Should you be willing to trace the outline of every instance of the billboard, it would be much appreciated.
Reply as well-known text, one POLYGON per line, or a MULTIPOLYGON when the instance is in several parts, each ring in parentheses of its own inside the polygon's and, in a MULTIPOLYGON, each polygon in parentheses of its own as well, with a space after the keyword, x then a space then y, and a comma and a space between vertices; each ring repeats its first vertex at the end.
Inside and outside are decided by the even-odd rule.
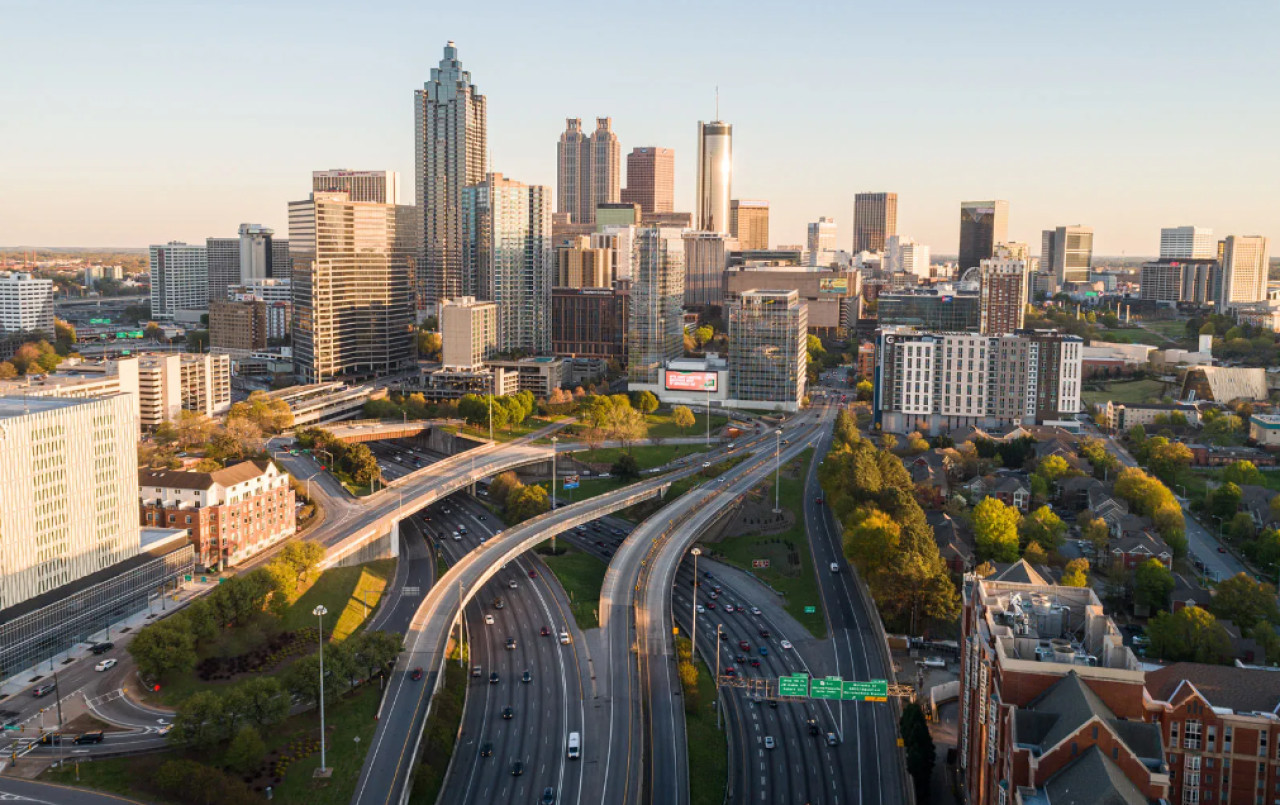
POLYGON ((665 388, 669 390, 690 391, 705 391, 714 392, 718 390, 718 376, 716 372, 710 371, 687 371, 665 370, 665 388))
POLYGON ((844 294, 849 294, 849 281, 847 277, 840 277, 838 278, 823 278, 819 280, 819 293, 844 294))

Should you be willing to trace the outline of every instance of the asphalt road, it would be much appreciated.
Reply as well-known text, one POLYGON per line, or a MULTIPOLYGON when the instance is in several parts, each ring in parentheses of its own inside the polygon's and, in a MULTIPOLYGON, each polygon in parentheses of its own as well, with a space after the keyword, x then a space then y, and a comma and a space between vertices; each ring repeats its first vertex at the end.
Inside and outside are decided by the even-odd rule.
POLYGON ((124 802, 133 805, 140 805, 139 801, 109 794, 9 777, 0 777, 0 802, 39 803, 43 805, 119 805, 124 802))

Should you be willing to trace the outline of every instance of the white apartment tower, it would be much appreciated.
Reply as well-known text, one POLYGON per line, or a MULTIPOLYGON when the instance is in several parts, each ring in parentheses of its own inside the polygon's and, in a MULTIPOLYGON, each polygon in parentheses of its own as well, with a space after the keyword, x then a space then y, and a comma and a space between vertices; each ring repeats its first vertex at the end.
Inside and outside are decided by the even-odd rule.
POLYGON ((656 384, 661 381, 662 369, 665 362, 680 357, 683 351, 683 320, 682 309, 685 275, 685 247, 681 230, 676 228, 640 228, 635 231, 632 264, 633 271, 627 339, 629 381, 633 383, 656 384))
POLYGON ((838 229, 835 220, 824 216, 816 222, 810 222, 807 226, 807 249, 809 253, 811 265, 825 265, 822 255, 829 252, 835 252, 837 248, 838 229))
POLYGON ((1168 259, 1178 260, 1187 259, 1217 259, 1217 242, 1213 236, 1213 229, 1187 225, 1187 226, 1161 228, 1159 258, 1163 260, 1168 259))
POLYGON ((206 246, 194 246, 175 241, 167 244, 150 246, 151 316, 159 320, 173 320, 180 310, 207 311, 209 298, 208 257, 206 246))
POLYGON ((926 245, 920 244, 908 237, 900 235, 892 235, 886 239, 886 249, 885 264, 887 273, 906 273, 915 275, 919 279, 927 280, 930 275, 930 248, 926 245))
POLYGON ((440 325, 442 337, 442 365, 449 370, 473 371, 481 368, 486 360, 500 351, 499 311, 497 303, 477 301, 473 296, 444 301, 440 308, 440 325))
POLYGON ((698 122, 696 209, 694 224, 699 231, 726 233, 730 232, 730 212, 732 169, 732 125, 721 121, 713 121, 708 123, 698 122))
POLYGON ((1268 270, 1269 263, 1267 238, 1260 236, 1241 236, 1231 235, 1221 242, 1221 282, 1217 305, 1220 310, 1242 304, 1248 304, 1264 300, 1267 296, 1268 270))
POLYGON ((0 331, 7 332, 40 333, 52 339, 55 333, 52 279, 38 278, 29 273, 0 272, 0 331))

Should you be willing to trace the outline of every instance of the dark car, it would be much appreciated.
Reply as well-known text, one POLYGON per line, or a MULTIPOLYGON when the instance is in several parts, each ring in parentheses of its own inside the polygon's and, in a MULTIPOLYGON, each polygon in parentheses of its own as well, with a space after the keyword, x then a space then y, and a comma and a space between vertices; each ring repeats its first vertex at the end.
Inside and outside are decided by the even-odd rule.
POLYGON ((94 732, 90 732, 79 735, 74 739, 74 744, 80 745, 85 744, 95 744, 103 742, 105 735, 101 730, 94 732))
POLYGON ((514 650, 517 646, 515 638, 510 637, 505 640, 505 648, 508 650, 514 650))
POLYGON ((808 725, 808 734, 812 736, 819 736, 819 728, 817 722, 813 719, 809 719, 807 723, 808 725))
POLYGON ((114 644, 110 642, 94 644, 90 649, 91 652, 96 655, 100 655, 110 651, 114 648, 114 644))
POLYGON ((501 716, 505 720, 511 720, 514 715, 514 711, 512 707, 508 706, 503 708, 501 716))
POLYGON ((750 645, 746 640, 741 640, 738 644, 739 648, 745 651, 750 651, 750 645))
POLYGON ((44 745, 60 745, 63 741, 63 737, 60 733, 50 732, 41 736, 39 740, 39 744, 44 745))
POLYGON ((761 663, 759 659, 752 658, 750 661, 750 665, 755 668, 761 667, 761 663))
POLYGON ((540 805, 554 805, 555 801, 555 791, 551 786, 544 789, 542 797, 540 801, 540 805))
POLYGON ((771 632, 767 629, 762 629, 759 633, 761 637, 767 639, 771 637, 771 632))
POLYGON ((725 641, 729 639, 727 634, 724 632, 719 632, 719 639, 725 641))
POLYGON ((540 631, 540 635, 544 637, 549 636, 551 633, 548 627, 542 626, 540 631))
POLYGON ((532 675, 530 671, 526 670, 522 675, 521 679, 522 683, 528 683, 532 682, 532 675))
POLYGON ((424 673, 423 668, 417 667, 412 671, 411 677, 413 681, 420 681, 423 677, 424 673))
POLYGON ((518 760, 513 762, 511 769, 512 776, 519 776, 523 774, 523 762, 518 760))
POLYGON ((746 655, 742 654, 739 654, 734 657, 736 663, 743 664, 747 663, 748 659, 746 655))
POLYGON ((482 745, 480 752, 480 757, 489 757, 493 755, 493 745, 491 742, 487 742, 482 745))
POLYGON ((42 684, 32 689, 32 693, 33 697, 42 697, 54 691, 55 687, 53 683, 45 683, 47 684, 42 684))
POLYGON ((490 684, 497 684, 499 681, 499 674, 496 672, 491 672, 489 679, 490 684))

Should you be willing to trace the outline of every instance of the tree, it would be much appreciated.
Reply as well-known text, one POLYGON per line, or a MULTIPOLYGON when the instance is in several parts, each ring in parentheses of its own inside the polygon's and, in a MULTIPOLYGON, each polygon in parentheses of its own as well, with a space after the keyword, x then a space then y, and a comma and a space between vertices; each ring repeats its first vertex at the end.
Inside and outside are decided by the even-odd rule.
POLYGON ((1261 472, 1252 461, 1235 461, 1223 470, 1221 479, 1241 485, 1249 484, 1258 485, 1263 484, 1263 477, 1261 472))
POLYGON ((266 746, 258 731, 252 726, 246 725, 239 730, 229 746, 226 757, 226 762, 231 769, 243 775, 247 775, 257 770, 266 754, 266 746))
POLYGON ((368 676, 375 676, 393 664, 403 648, 403 637, 397 633, 382 631, 362 632, 347 641, 352 646, 357 664, 366 671, 368 676))
POLYGON ((1255 537, 1256 531, 1255 524, 1252 515, 1246 512, 1239 512, 1223 525, 1225 533, 1233 539, 1241 541, 1251 541, 1255 537))
POLYGON ((141 630, 129 645, 128 651, 141 673, 151 679, 162 680, 172 673, 187 672, 194 668, 198 658, 196 653, 194 636, 177 624, 173 618, 149 625, 141 630))
POLYGON ((1134 575, 1134 599, 1137 604, 1157 610, 1167 607, 1169 597, 1175 585, 1173 574, 1157 559, 1151 558, 1140 564, 1136 569, 1134 575))
POLYGON ((247 418, 228 419, 225 430, 227 434, 235 443, 237 452, 241 456, 254 456, 262 453, 265 447, 266 439, 260 426, 247 418))
POLYGON ((1235 414, 1224 414, 1214 418, 1205 425, 1204 434, 1206 438, 1220 444, 1233 442, 1244 429, 1243 419, 1235 414))
POLYGON ((676 406, 672 411, 672 422, 684 432, 696 423, 696 419, 690 408, 682 405, 683 406, 676 406))
POLYGON ((883 433, 880 438, 881 446, 881 450, 892 452, 898 445, 898 439, 893 434, 887 433, 883 433))
POLYGON ((17 377, 18 373, 13 363, 9 361, 0 362, 0 380, 5 380, 17 377))
POLYGON ((185 699, 177 708, 169 735, 169 741, 177 745, 201 748, 207 748, 226 739, 225 722, 226 713, 222 696, 213 690, 198 690, 185 699))
POLYGON ((930 542, 931 553, 926 554, 915 551, 907 551, 894 562, 882 578, 882 583, 873 588, 873 596, 888 620, 894 621, 913 634, 918 633, 920 621, 926 619, 942 622, 951 622, 959 615, 959 601, 955 586, 934 544, 930 542))
POLYGON ((631 393, 631 403, 633 407, 645 414, 653 413, 659 406, 659 402, 656 396, 650 391, 645 390, 631 393))
POLYGON ((165 340, 164 328, 153 322, 148 324, 144 329, 144 339, 160 342, 165 340))
POLYGON ((695 329, 693 333, 694 340, 698 347, 703 347, 707 343, 712 340, 715 334, 713 328, 707 325, 703 325, 695 329))
POLYGON ((974 569, 974 573, 982 579, 995 574, 997 570, 993 564, 988 561, 984 561, 974 569))
POLYGON ((1180 470, 1189 466, 1193 457, 1191 452, 1187 445, 1181 442, 1171 442, 1163 437, 1157 437, 1150 440, 1150 447, 1148 451, 1147 464, 1155 475, 1168 482, 1175 478, 1180 470))
POLYGON ((55 320, 55 347, 59 353, 64 356, 68 355, 74 351, 78 339, 76 330, 74 325, 62 320, 55 320))
POLYGON ((524 486, 513 471, 508 471, 500 474, 491 481, 489 488, 489 494, 493 500, 504 506, 512 491, 524 486))
POLYGON ((1209 509, 1212 515, 1226 519, 1233 517, 1238 510, 1243 497, 1243 493, 1239 486, 1232 482, 1228 482, 1209 493, 1209 509))
POLYGON ((233 688, 237 720, 241 723, 252 725, 260 729, 265 729, 284 720, 288 716, 290 702, 279 679, 272 676, 256 676, 245 680, 233 688))
POLYGON ((1072 468, 1061 455, 1054 454, 1046 457, 1039 463, 1036 473, 1045 479, 1050 484, 1072 473, 1072 468))
POLYGON ((1218 583, 1210 605, 1211 612, 1220 619, 1228 620, 1244 628, 1261 620, 1265 620, 1273 624, 1280 624, 1280 611, 1277 607, 1274 586, 1257 581, 1245 573, 1241 572, 1235 576, 1218 583))
POLYGON ((613 464, 610 471, 612 475, 625 479, 636 479, 640 477, 640 468, 638 462, 632 454, 623 452, 613 464))
POLYGON ((419 356, 431 361, 438 361, 441 359, 443 343, 441 334, 435 332, 419 331, 417 338, 417 348, 419 356))
POLYGON ((1023 552, 1023 559, 1034 565, 1042 565, 1048 563, 1048 556, 1039 543, 1033 540, 1029 542, 1023 552))
POLYGON ((611 438, 619 442, 624 448, 629 450, 632 443, 644 436, 647 431, 647 425, 641 412, 629 406, 615 409, 610 418, 607 433, 611 438))
POLYGON ((1089 565, 1087 560, 1082 558, 1076 558, 1069 561, 1066 566, 1060 582, 1061 586, 1074 587, 1086 587, 1088 583, 1088 575, 1089 565))
POLYGON ((186 343, 188 351, 195 353, 201 353, 207 351, 209 344, 209 330, 191 330, 186 333, 186 343))
POLYGON ((1004 562, 1017 561, 1019 546, 1017 528, 1019 517, 1018 511, 997 498, 987 497, 978 503, 973 512, 973 527, 978 554, 985 559, 1004 562))
POLYGON ((1067 529, 1066 525, 1053 511, 1048 505, 1043 505, 1021 520, 1022 538, 1029 542, 1038 542, 1041 546, 1055 549, 1060 546, 1067 529))
POLYGON ((549 510, 550 502, 547 490, 541 486, 522 486, 510 494, 504 511, 508 523, 513 525, 541 514, 549 510))
POLYGON ((1232 652, 1230 638, 1226 631, 1209 612, 1196 606, 1188 606, 1174 613, 1162 612, 1148 622, 1147 634, 1151 641, 1147 655, 1169 661, 1191 661, 1203 663, 1218 664, 1229 662, 1232 652))
POLYGON ((306 541, 294 541, 288 543, 274 559, 272 565, 278 564, 286 568, 290 575, 291 589, 296 589, 302 585, 325 557, 325 549, 318 543, 306 541))
POLYGON ((197 472, 211 473, 223 468, 222 462, 214 458, 206 457, 197 462, 194 468, 197 472))
POLYGON ((855 564, 863 576, 869 580, 877 578, 898 556, 901 531, 899 524, 886 514, 876 509, 861 511, 855 515, 853 525, 846 529, 843 541, 844 554, 849 561, 855 564))
POLYGON ((921 802, 929 801, 930 782, 936 759, 936 748, 929 731, 923 711, 919 704, 912 702, 904 706, 900 720, 900 731, 906 757, 907 770, 911 776, 916 792, 916 799, 921 802))
POLYGON ((188 448, 206 445, 210 440, 217 425, 205 415, 194 411, 183 409, 179 413, 175 428, 179 444, 184 448, 188 448))
POLYGON ((855 389, 855 393, 857 401, 872 401, 874 393, 874 387, 870 380, 864 379, 859 381, 855 389))

